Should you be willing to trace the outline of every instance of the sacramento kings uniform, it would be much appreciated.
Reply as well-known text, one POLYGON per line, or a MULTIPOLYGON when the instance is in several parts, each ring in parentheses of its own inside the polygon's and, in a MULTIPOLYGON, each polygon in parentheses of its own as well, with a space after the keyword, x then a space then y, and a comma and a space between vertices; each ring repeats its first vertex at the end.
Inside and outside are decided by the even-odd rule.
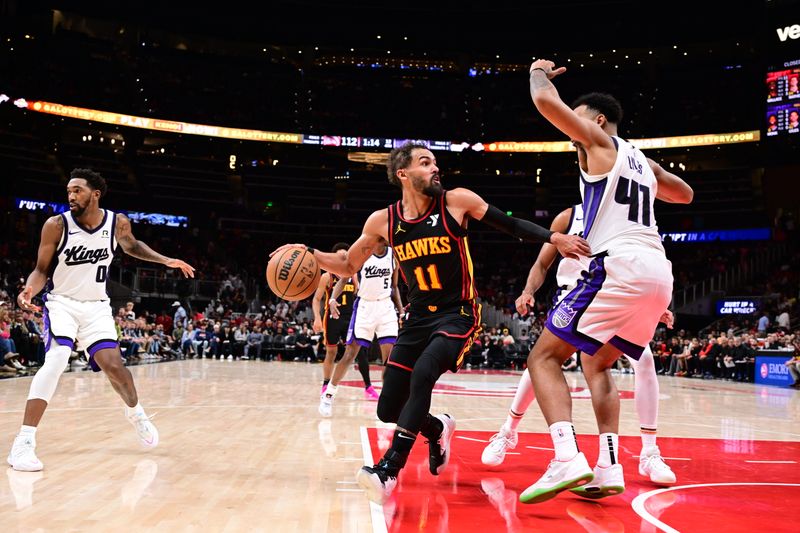
POLYGON ((329 282, 326 288, 325 295, 325 306, 323 312, 323 321, 325 336, 325 344, 328 346, 335 346, 341 342, 346 342, 348 328, 353 310, 353 303, 355 295, 355 286, 351 279, 348 279, 344 285, 342 292, 337 300, 340 317, 336 320, 330 316, 329 305, 332 290, 339 277, 331 273, 329 282))
POLYGON ((437 335, 452 340, 452 363, 449 370, 457 371, 480 329, 480 307, 475 300, 477 295, 474 285, 473 270, 466 232, 446 210, 446 192, 432 202, 427 213, 414 220, 403 219, 401 201, 389 206, 389 242, 399 262, 402 275, 408 286, 409 313, 387 363, 410 371, 430 340, 437 335))
POLYGON ((670 262, 666 258, 657 228, 653 207, 658 185, 656 178, 642 152, 620 137, 612 137, 617 151, 617 160, 608 175, 590 176, 581 170, 580 186, 583 199, 583 236, 589 243, 594 253, 593 257, 580 259, 582 269, 573 283, 565 283, 569 289, 561 292, 559 301, 550 312, 546 326, 552 333, 592 356, 604 344, 609 343, 637 360, 650 340, 661 316, 671 301, 673 279, 670 262))
POLYGON ((89 230, 79 224, 70 212, 61 214, 65 231, 58 246, 51 276, 52 287, 45 295, 44 317, 46 350, 49 350, 52 342, 75 349, 88 351, 93 370, 99 370, 92 358, 98 350, 118 347, 118 337, 106 288, 108 273, 117 244, 114 234, 116 214, 105 209, 102 223, 93 230, 89 230))
POLYGON ((392 294, 394 289, 392 281, 395 268, 394 254, 388 246, 382 256, 373 255, 369 257, 362 267, 358 274, 359 285, 356 298, 353 304, 353 311, 347 335, 347 344, 355 342, 364 347, 370 347, 373 337, 377 335, 379 344, 394 344, 398 333, 398 321, 392 294))

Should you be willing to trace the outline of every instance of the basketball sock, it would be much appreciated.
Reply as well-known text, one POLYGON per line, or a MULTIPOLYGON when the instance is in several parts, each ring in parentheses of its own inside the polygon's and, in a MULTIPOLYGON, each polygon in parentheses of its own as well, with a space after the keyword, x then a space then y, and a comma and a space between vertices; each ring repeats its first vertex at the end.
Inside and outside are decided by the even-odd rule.
POLYGON ((597 467, 606 468, 618 463, 618 435, 613 433, 604 433, 599 435, 599 451, 597 463, 597 467))
POLYGON ((363 379, 365 388, 371 387, 371 382, 369 372, 369 363, 367 354, 365 349, 359 349, 357 356, 357 362, 359 371, 363 379))
POLYGON ((19 435, 31 436, 35 436, 37 430, 37 426, 32 426, 22 425, 20 430, 19 435))
POLYGON ((325 395, 330 395, 332 398, 337 393, 338 389, 339 388, 335 385, 329 384, 325 392, 325 395))
POLYGON ((144 414, 144 410, 140 403, 136 402, 138 403, 133 407, 128 407, 126 404, 126 414, 129 416, 135 414, 144 414))
POLYGON ((327 386, 329 384, 330 380, 331 379, 323 379, 323 387, 327 386))
POLYGON ((534 400, 534 392, 530 372, 526 370, 521 376, 510 409, 510 416, 514 413, 518 415, 512 426, 510 417, 506 424, 511 428, 515 430, 528 408, 534 400))
POLYGON ((642 426, 640 428, 642 444, 642 450, 652 448, 657 446, 656 442, 657 438, 657 427, 648 427, 642 426))
POLYGON ((579 452, 577 444, 576 436, 574 427, 572 423, 567 421, 553 423, 549 428, 552 441, 554 445, 556 458, 559 461, 568 461, 574 458, 579 452))
POLYGON ((518 426, 522 420, 524 413, 519 414, 515 413, 513 409, 511 409, 503 426, 507 431, 512 432, 517 431, 518 426))
POLYGON ((421 434, 430 440, 438 439, 444 428, 442 421, 428 413, 420 429, 421 434))
POLYGON ((412 435, 405 431, 396 428, 389 451, 393 451, 397 453, 404 463, 410 452, 416 440, 416 435, 412 435))

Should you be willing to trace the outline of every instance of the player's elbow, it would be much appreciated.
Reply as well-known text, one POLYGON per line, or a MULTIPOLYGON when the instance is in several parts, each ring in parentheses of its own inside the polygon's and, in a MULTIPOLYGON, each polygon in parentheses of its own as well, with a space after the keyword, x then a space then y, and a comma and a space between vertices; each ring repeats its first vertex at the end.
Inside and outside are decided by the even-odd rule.
POLYGON ((685 204, 689 204, 693 201, 694 193, 692 187, 687 184, 683 187, 682 187, 679 194, 678 203, 685 204))

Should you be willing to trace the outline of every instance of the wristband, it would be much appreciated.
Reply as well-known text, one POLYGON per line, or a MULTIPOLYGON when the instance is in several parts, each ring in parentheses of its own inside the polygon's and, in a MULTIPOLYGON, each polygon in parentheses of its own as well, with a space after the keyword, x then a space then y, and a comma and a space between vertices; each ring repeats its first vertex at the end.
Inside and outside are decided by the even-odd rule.
POLYGON ((540 67, 536 67, 530 70, 531 75, 535 70, 540 70, 546 74, 548 73, 542 68, 540 67))
POLYGON ((314 247, 306 246, 306 251, 313 256, 315 251, 314 247))

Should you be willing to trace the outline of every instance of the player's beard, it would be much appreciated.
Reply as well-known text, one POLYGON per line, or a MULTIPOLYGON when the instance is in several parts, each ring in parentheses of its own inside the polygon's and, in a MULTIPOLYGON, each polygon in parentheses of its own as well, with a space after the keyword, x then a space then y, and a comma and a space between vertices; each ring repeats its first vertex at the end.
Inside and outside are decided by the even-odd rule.
POLYGON ((77 203, 75 203, 75 209, 70 208, 70 211, 74 217, 78 218, 82 216, 85 212, 89 206, 89 204, 83 205, 83 206, 77 203))
POLYGON ((420 192, 430 197, 435 198, 440 197, 443 193, 443 188, 440 182, 435 181, 432 179, 428 184, 424 184, 423 180, 420 179, 414 183, 416 189, 420 192))

